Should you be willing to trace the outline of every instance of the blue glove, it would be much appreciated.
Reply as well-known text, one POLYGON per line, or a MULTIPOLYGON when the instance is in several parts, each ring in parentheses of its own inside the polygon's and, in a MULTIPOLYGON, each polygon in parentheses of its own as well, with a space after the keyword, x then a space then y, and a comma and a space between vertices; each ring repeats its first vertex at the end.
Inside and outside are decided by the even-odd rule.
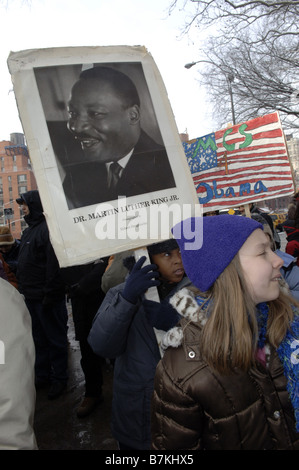
POLYGON ((135 304, 140 296, 146 292, 150 287, 157 286, 160 284, 160 281, 156 280, 159 276, 159 272, 155 269, 158 267, 154 264, 150 264, 143 267, 142 266, 146 258, 147 257, 143 256, 137 262, 134 266, 125 283, 124 289, 122 295, 125 299, 131 303, 135 304))
POLYGON ((164 300, 160 303, 145 299, 143 305, 145 309, 146 315, 148 321, 151 326, 161 330, 167 331, 178 323, 181 317, 181 316, 172 306, 167 300, 164 300))

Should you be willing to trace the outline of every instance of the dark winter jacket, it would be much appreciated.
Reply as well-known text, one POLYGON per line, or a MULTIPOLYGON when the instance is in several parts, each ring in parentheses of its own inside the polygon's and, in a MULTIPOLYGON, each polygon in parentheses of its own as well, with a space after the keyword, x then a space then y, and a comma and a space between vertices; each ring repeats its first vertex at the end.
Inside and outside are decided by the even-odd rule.
MULTIPOLYGON (((173 345, 175 334, 178 335, 176 347, 167 349, 162 360, 158 365, 155 380, 155 389, 152 406, 152 447, 156 450, 256 450, 278 449, 283 450, 299 449, 299 433, 296 434, 294 412, 286 388, 286 379, 283 372, 283 367, 275 351, 271 349, 268 368, 258 364, 247 373, 236 370, 233 374, 221 375, 206 364, 200 354, 198 340, 203 318, 191 323, 184 317, 180 322, 184 332, 181 337, 178 330, 167 333, 173 345)), ((192 309, 196 312, 197 304, 188 290, 184 288, 176 296, 176 304, 180 298, 180 306, 187 305, 186 311, 179 309, 180 313, 190 318, 192 309)))
POLYGON ((18 289, 24 295, 26 299, 45 301, 55 301, 62 300, 65 294, 65 287, 61 277, 59 265, 49 237, 49 232, 45 218, 43 214, 43 210, 38 191, 32 190, 21 195, 29 208, 30 214, 24 218, 28 226, 24 231, 21 240, 19 251, 17 271, 18 289))
POLYGON ((103 300, 105 295, 101 288, 102 277, 108 262, 108 258, 103 258, 91 263, 64 268, 61 270, 63 278, 66 283, 67 291, 72 303, 72 312, 74 323, 76 339, 79 341, 87 338, 94 318, 103 300))
MULTIPOLYGON (((115 358, 113 389, 112 422, 112 428, 113 436, 119 441, 129 447, 143 450, 150 449, 151 438, 150 433, 150 406, 153 389, 153 385, 156 366, 161 357, 154 329, 147 314, 144 301, 133 304, 124 299, 121 294, 124 284, 120 285, 110 289, 107 294, 94 321, 89 337, 89 342, 95 353, 103 357, 115 358)), ((184 278, 172 292, 172 294, 190 282, 188 278, 184 278)), ((157 308, 161 306, 158 302, 157 308)))

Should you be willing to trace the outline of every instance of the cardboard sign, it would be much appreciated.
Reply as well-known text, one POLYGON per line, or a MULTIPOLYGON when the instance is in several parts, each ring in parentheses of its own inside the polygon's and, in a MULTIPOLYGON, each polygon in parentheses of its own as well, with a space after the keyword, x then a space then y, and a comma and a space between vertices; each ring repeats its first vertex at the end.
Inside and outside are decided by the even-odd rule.
POLYGON ((44 49, 12 52, 8 59, 8 66, 11 74, 18 107, 54 250, 62 267, 85 263, 106 256, 126 250, 145 246, 171 237, 170 229, 177 221, 194 214, 199 205, 193 183, 163 82, 152 57, 144 47, 106 46, 44 49), (117 175, 113 174, 111 163, 119 163, 117 175))
POLYGON ((235 207, 264 199, 270 199, 294 194, 294 187, 291 168, 284 136, 279 116, 276 112, 216 132, 190 141, 183 144, 187 159, 191 172, 199 201, 203 206, 203 212, 235 207))

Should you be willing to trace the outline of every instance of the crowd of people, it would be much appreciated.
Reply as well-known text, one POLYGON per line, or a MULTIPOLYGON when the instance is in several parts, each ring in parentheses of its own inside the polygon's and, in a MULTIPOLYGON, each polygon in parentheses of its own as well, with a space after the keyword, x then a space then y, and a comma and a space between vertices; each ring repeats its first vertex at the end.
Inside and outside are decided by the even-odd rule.
MULTIPOLYGON (((134 252, 124 252, 84 265, 61 269, 52 246, 38 191, 28 191, 17 199, 28 225, 18 241, 12 237, 9 227, 0 227, 1 339, 5 337, 5 361, 1 362, 0 425, 0 449, 37 449, 33 423, 36 389, 47 387, 48 400, 59 399, 68 387, 68 317, 66 301, 70 299, 76 337, 80 345, 81 365, 85 380, 85 394, 76 412, 79 419, 88 416, 103 399, 102 357, 112 360, 114 372, 111 428, 120 450, 224 450, 299 449, 299 268, 295 254, 283 252, 269 220, 252 205, 250 217, 216 214, 201 218, 201 224, 194 218, 186 219, 173 227, 173 238, 147 246, 147 255, 135 260, 134 252), (190 232, 196 239, 202 226, 203 243, 200 248, 190 240, 190 232), (155 298, 147 295, 150 289, 155 289, 155 298)), ((296 219, 289 219, 284 225, 296 231, 296 219)))

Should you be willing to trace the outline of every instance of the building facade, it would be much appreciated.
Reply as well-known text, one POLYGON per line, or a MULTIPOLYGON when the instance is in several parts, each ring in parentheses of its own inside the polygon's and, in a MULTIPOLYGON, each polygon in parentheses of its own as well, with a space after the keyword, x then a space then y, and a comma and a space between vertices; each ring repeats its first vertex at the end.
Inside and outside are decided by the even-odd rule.
POLYGON ((16 202, 16 198, 21 194, 27 191, 37 189, 36 181, 33 173, 27 147, 25 143, 24 135, 20 133, 15 133, 10 136, 11 141, 0 141, 0 225, 9 225, 14 238, 20 238, 22 232, 26 226, 20 207, 16 202))

